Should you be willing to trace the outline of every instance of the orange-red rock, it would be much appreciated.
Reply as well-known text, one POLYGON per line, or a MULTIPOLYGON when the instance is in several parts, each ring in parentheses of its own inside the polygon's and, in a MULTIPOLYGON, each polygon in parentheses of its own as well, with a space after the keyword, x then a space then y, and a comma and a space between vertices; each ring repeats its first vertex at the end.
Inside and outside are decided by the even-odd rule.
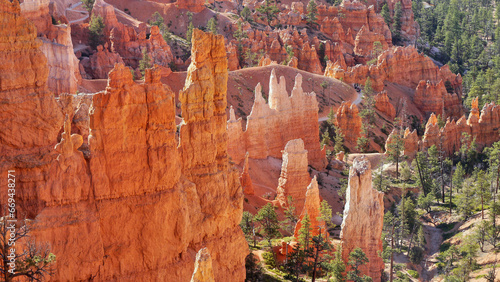
POLYGON ((247 153, 245 156, 244 166, 243 167, 243 171, 240 177, 240 180, 244 194, 249 195, 254 195, 255 192, 253 186, 251 178, 249 174, 249 167, 248 158, 249 154, 247 153))
MULTIPOLYGON (((83 142, 79 134, 70 135, 71 122, 68 114, 61 140, 54 150, 62 123, 61 111, 54 98, 46 89, 47 69, 33 25, 20 16, 19 3, 0 0, 0 17, 9 20, 3 23, 10 28, 0 28, 0 59, 11 72, 0 71, 0 94, 6 103, 0 110, 2 120, 0 145, 2 170, 14 169, 19 177, 18 214, 34 220, 32 235, 38 242, 48 242, 58 261, 53 279, 66 281, 95 280, 135 280, 188 281, 193 274, 196 252, 206 246, 213 255, 213 272, 215 281, 243 281, 245 274, 244 259, 249 250, 238 224, 241 218, 243 198, 237 170, 228 164, 225 108, 226 104, 227 64, 223 37, 193 30, 193 56, 185 86, 181 94, 183 123, 180 130, 180 145, 176 136, 174 93, 160 82, 161 68, 146 70, 145 82, 141 84, 134 83, 130 70, 120 63, 110 72, 107 89, 94 95, 90 113, 90 165, 77 149, 83 142), (16 111, 23 115, 11 115, 16 111)), ((69 97, 62 97, 65 114, 71 109, 69 97)), ((0 192, 1 200, 5 200, 4 192, 0 192)))
POLYGON ((311 181, 306 191, 305 196, 305 200, 304 207, 300 213, 299 220, 296 225, 294 232, 294 237, 297 238, 299 237, 299 231, 302 226, 302 222, 306 214, 308 215, 310 220, 311 225, 311 236, 317 236, 321 233, 322 235, 327 234, 326 229, 326 225, 324 221, 317 218, 321 216, 320 208, 321 202, 319 191, 318 184, 315 176, 311 181))
POLYGON ((286 206, 288 202, 286 197, 291 196, 294 200, 297 214, 301 214, 305 204, 307 187, 311 181, 308 170, 307 150, 304 149, 304 142, 300 139, 296 139, 288 142, 283 151, 283 158, 282 167, 277 189, 277 194, 276 198, 282 207, 286 206))
POLYGON ((410 132, 409 128, 406 128, 403 138, 404 142, 404 150, 403 154, 409 158, 409 159, 413 159, 416 155, 417 151, 418 153, 419 139, 416 130, 414 130, 410 132))
POLYGON ((391 104, 386 91, 380 93, 375 96, 375 108, 386 115, 387 116, 392 120, 396 117, 396 112, 394 106, 391 104))
POLYGON ((65 24, 53 25, 51 15, 49 11, 49 0, 26 0, 21 5, 21 11, 23 16, 30 20, 35 24, 37 31, 37 35, 43 43, 39 48, 44 54, 47 59, 49 71, 48 88, 57 95, 61 93, 76 93, 78 84, 81 79, 78 61, 74 54, 71 36, 71 29, 69 25, 65 24))
POLYGON ((359 115, 359 111, 357 106, 348 102, 342 102, 342 103, 337 110, 335 124, 341 131, 344 136, 344 143, 346 146, 354 148, 357 143, 357 139, 361 136, 362 120, 359 115))
POLYGON ((435 144, 438 148, 442 145, 443 149, 448 155, 452 155, 459 150, 463 142, 467 141, 469 144, 474 138, 479 149, 489 146, 500 139, 498 131, 500 127, 500 107, 492 103, 484 106, 480 113, 478 107, 478 98, 472 100, 472 110, 467 120, 464 115, 457 121, 448 119, 444 127, 439 129, 437 125, 437 118, 433 113, 427 123, 423 141, 423 147, 428 148, 435 144), (464 139, 464 133, 470 135, 469 140, 464 139))
POLYGON ((384 263, 379 254, 382 250, 382 235, 384 211, 384 205, 383 200, 384 194, 372 188, 372 179, 370 162, 363 157, 358 157, 353 162, 349 175, 349 183, 346 194, 346 200, 340 234, 342 251, 342 259, 347 264, 350 252, 357 248, 361 248, 366 255, 369 261, 367 264, 360 266, 361 273, 370 277, 375 281, 380 281, 381 273, 384 268, 384 263))
POLYGON ((156 64, 163 67, 168 68, 170 62, 175 61, 170 48, 163 38, 158 27, 154 26, 151 27, 149 39, 146 38, 147 29, 146 24, 139 25, 139 33, 131 26, 127 26, 117 20, 116 14, 113 6, 101 0, 96 0, 93 7, 93 13, 102 17, 105 25, 104 32, 107 44, 110 44, 110 51, 119 54, 125 63, 135 69, 138 65, 143 56, 142 51, 144 48, 151 59, 152 64, 156 64))
POLYGON ((364 85, 367 77, 371 78, 373 90, 380 92, 384 89, 384 80, 389 81, 415 89, 421 80, 437 83, 441 80, 448 81, 454 85, 460 84, 456 93, 461 93, 461 77, 458 75, 454 75, 446 71, 447 66, 442 66, 443 72, 433 62, 429 57, 418 53, 417 49, 412 46, 407 47, 394 47, 382 53, 378 58, 377 64, 369 66, 365 65, 358 65, 354 67, 347 67, 347 69, 342 69, 337 66, 335 69, 325 69, 325 75, 342 80, 347 83, 356 83, 364 85))
POLYGON ((196 256, 195 269, 192 277, 190 282, 215 282, 214 275, 212 267, 212 259, 210 253, 207 248, 203 248, 198 252, 196 256))
MULTIPOLYGON (((177 0, 176 3, 177 7, 180 9, 186 9, 192 12, 197 13, 201 12, 204 8, 205 10, 205 3, 208 3, 204 0, 177 0)), ((209 3, 213 3, 213 1, 209 1, 209 3)))
POLYGON ((303 139, 308 155, 309 164, 318 169, 325 167, 326 163, 325 152, 321 150, 319 142, 319 129, 317 124, 318 116, 318 105, 315 93, 304 93, 302 86, 302 76, 297 74, 291 96, 289 98, 286 88, 285 78, 281 76, 279 84, 275 71, 273 70, 270 77, 269 104, 263 99, 260 84, 255 88, 255 98, 251 113, 248 117, 245 131, 241 131, 241 120, 230 119, 228 123, 228 133, 231 139, 231 143, 228 149, 228 153, 236 163, 240 163, 243 159, 245 152, 249 152, 250 158, 259 159, 264 159, 270 156, 281 159, 281 153, 288 141, 299 138, 303 139))
POLYGON ((387 50, 389 46, 386 41, 384 35, 372 32, 364 25, 356 35, 354 51, 356 55, 367 57, 371 58, 374 57, 374 43, 379 41, 382 50, 380 51, 387 50))
POLYGON ((442 79, 436 84, 429 81, 426 82, 422 80, 417 86, 414 98, 414 102, 421 111, 425 114, 435 113, 436 115, 440 115, 444 118, 449 117, 459 118, 463 113, 463 109, 461 99, 454 93, 452 94, 448 93, 442 79))
POLYGON ((89 62, 89 66, 85 69, 86 73, 91 75, 94 79, 103 79, 108 78, 108 73, 113 69, 115 64, 119 63, 123 64, 124 63, 121 57, 117 53, 109 52, 107 44, 105 44, 104 48, 100 44, 97 48, 97 52, 93 54, 90 58, 89 62))

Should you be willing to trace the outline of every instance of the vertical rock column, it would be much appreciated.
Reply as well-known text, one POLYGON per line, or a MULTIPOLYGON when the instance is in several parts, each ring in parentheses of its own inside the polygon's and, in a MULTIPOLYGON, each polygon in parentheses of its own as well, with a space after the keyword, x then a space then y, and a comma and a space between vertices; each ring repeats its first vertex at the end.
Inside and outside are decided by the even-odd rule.
POLYGON ((279 185, 277 189, 277 199, 282 206, 285 206, 287 202, 287 196, 292 196, 295 201, 295 203, 297 214, 301 214, 304 205, 306 194, 306 190, 311 180, 308 170, 307 150, 304 149, 304 142, 300 139, 296 139, 288 142, 283 152, 283 157, 282 168, 279 180, 279 185))
POLYGON ((368 263, 360 267, 362 274, 368 275, 375 281, 380 281, 381 277, 381 272, 384 268, 384 264, 382 259, 377 253, 382 251, 382 241, 381 237, 382 233, 384 212, 383 193, 372 188, 372 179, 370 162, 363 157, 359 157, 354 160, 353 165, 350 170, 348 188, 346 194, 346 203, 344 211, 341 234, 342 257, 344 262, 347 263, 350 252, 359 246, 369 259, 368 263))

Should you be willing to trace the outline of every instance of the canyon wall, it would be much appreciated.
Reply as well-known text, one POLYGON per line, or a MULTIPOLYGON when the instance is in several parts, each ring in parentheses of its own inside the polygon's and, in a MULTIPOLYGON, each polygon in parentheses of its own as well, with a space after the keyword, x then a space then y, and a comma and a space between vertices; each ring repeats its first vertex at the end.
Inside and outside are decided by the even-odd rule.
POLYGON ((382 250, 382 235, 384 211, 383 193, 372 188, 372 178, 370 162, 363 157, 358 157, 353 162, 349 175, 349 182, 346 194, 346 203, 344 211, 340 237, 341 238, 342 258, 347 265, 349 254, 356 248, 361 248, 369 260, 367 264, 360 266, 361 273, 369 276, 375 281, 380 281, 382 272, 384 268, 384 263, 379 254, 382 250))
POLYGON ((315 93, 304 93, 302 86, 302 76, 297 74, 291 96, 289 98, 286 88, 285 78, 281 76, 279 83, 274 69, 270 75, 269 104, 265 101, 262 95, 262 86, 258 84, 255 90, 255 98, 251 113, 248 117, 245 132, 242 128, 241 119, 236 120, 233 110, 227 123, 229 139, 228 153, 236 163, 242 162, 246 152, 249 152, 249 158, 264 159, 269 156, 281 159, 283 149, 289 140, 302 139, 308 152, 308 163, 318 169, 324 168, 326 164, 325 151, 320 149, 319 138, 318 115, 318 104, 315 93))
POLYGON ((461 96, 462 90, 462 79, 460 74, 456 75, 452 73, 446 65, 440 68, 434 64, 432 60, 423 54, 418 53, 417 49, 411 45, 406 47, 394 47, 382 53, 378 58, 376 64, 370 65, 359 65, 345 69, 338 65, 333 65, 325 71, 325 75, 338 79, 342 79, 344 82, 353 84, 356 83, 364 85, 367 77, 370 77, 373 89, 378 92, 384 90, 384 81, 388 81, 415 89, 419 84, 421 80, 437 83, 441 80, 450 82, 456 93, 461 96))
MULTIPOLYGON (((5 102, 1 110, 0 150, 2 174, 8 170, 15 170, 17 182, 17 217, 31 219, 31 234, 38 243, 50 243, 51 250, 57 257, 57 266, 51 279, 70 281, 88 280, 105 281, 114 280, 187 281, 192 277, 197 251, 206 247, 212 255, 215 281, 243 281, 245 276, 244 261, 248 248, 238 224, 241 219, 243 196, 237 170, 229 166, 226 148, 227 137, 225 112, 226 104, 227 65, 223 37, 194 30, 192 62, 181 98, 184 121, 180 131, 180 145, 176 136, 174 93, 160 82, 161 67, 147 70, 144 83, 138 84, 133 81, 130 69, 119 63, 110 73, 106 91, 93 95, 89 123, 89 154, 86 158, 78 148, 85 142, 80 134, 71 134, 72 106, 72 96, 63 96, 60 107, 47 87, 48 70, 45 57, 39 49, 41 41, 36 38, 35 26, 23 17, 18 3, 0 0, 0 17, 7 20, 0 23, 0 62, 0 96, 5 102), (62 127, 63 133, 59 142, 57 137, 62 127)), ((5 203, 7 194, 2 189, 0 201, 5 203)), ((6 176, 0 180, 0 185, 5 185, 6 176)))

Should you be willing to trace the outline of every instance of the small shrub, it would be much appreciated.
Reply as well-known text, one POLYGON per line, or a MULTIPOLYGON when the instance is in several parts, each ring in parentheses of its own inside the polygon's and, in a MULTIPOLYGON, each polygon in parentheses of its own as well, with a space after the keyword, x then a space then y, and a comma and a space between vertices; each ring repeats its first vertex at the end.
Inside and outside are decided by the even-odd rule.
POLYGON ((274 255, 270 252, 264 252, 262 255, 262 256, 264 260, 265 264, 272 268, 275 268, 276 266, 276 261, 274 255))
POLYGON ((418 279, 419 277, 419 275, 417 271, 413 270, 407 270, 408 273, 414 278, 418 279))

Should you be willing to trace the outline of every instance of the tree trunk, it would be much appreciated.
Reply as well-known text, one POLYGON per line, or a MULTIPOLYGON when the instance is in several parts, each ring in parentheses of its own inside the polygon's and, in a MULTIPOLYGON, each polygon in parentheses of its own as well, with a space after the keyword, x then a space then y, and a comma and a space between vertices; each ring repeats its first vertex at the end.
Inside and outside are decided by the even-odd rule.
POLYGON ((315 282, 316 274, 317 262, 319 255, 319 246, 320 245, 316 246, 316 252, 314 262, 312 278, 312 282, 315 282))
POLYGON ((393 223, 391 234, 391 253, 390 270, 390 282, 394 281, 393 280, 393 269, 394 259, 393 255, 394 243, 394 225, 393 223))
POLYGON ((399 156, 396 156, 396 179, 399 179, 399 171, 398 173, 399 169, 399 156))
POLYGON ((426 195, 424 185, 424 180, 421 173, 420 165, 418 159, 418 154, 416 158, 415 158, 417 166, 417 169, 419 174, 420 182, 421 180, 422 189, 424 192, 425 197, 426 195))
POLYGON ((452 172, 452 168, 450 171, 450 192, 449 207, 449 211, 451 217, 452 214, 452 195, 453 185, 452 172))

